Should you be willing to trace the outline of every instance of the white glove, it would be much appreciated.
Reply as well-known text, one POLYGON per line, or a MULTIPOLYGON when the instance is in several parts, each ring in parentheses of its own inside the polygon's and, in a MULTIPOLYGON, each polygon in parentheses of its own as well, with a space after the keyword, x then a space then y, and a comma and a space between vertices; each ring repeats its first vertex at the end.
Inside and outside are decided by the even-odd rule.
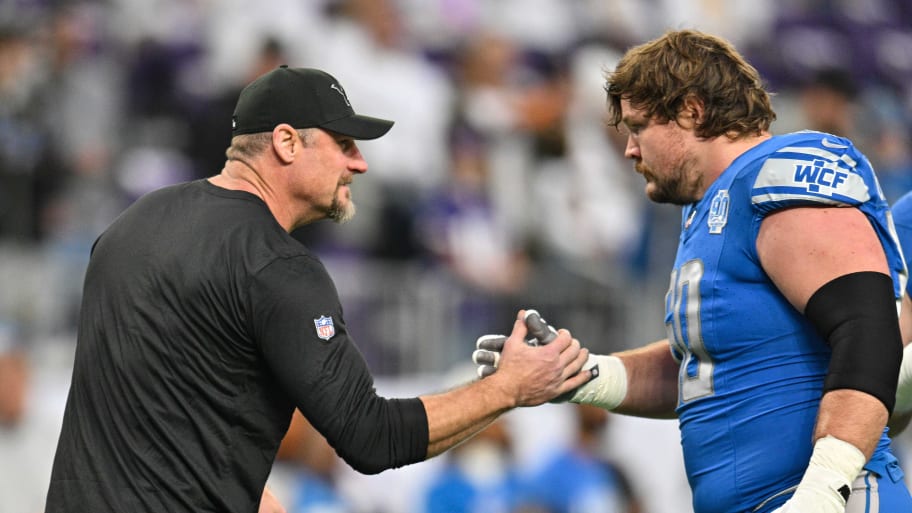
POLYGON ((853 445, 832 436, 827 436, 816 441, 807 470, 791 498, 772 513, 845 513, 845 508, 851 489, 852 483, 858 475, 866 461, 864 454, 853 445))

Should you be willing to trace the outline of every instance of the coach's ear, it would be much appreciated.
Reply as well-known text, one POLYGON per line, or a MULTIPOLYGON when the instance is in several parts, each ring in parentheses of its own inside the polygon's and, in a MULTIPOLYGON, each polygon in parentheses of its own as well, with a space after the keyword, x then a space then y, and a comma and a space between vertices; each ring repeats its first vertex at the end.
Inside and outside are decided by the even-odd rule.
POLYGON ((278 159, 284 164, 289 164, 293 162, 296 154, 301 151, 301 143, 295 129, 290 125, 284 123, 276 126, 272 133, 272 140, 273 148, 278 159))
POLYGON ((704 112, 704 107, 703 103, 697 96, 690 94, 685 97, 676 119, 677 124, 683 128, 688 129, 693 129, 703 122, 704 112))

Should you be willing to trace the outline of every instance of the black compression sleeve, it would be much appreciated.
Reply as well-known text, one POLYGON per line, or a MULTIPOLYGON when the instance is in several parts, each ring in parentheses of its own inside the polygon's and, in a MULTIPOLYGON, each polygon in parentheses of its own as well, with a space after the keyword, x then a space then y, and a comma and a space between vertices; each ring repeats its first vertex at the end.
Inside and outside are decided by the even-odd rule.
POLYGON ((825 284, 813 294, 806 306, 805 314, 833 350, 825 383, 825 391, 837 389, 854 389, 868 393, 882 401, 889 412, 893 410, 899 370, 902 357, 902 346, 892 280, 888 275, 876 272, 860 272, 844 275, 825 284))

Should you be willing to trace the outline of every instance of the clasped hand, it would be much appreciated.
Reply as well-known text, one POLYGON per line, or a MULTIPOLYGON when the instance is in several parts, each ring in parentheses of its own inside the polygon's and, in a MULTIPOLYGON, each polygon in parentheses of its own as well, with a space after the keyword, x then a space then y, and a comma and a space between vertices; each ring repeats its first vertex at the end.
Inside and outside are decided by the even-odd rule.
MULTIPOLYGON (((507 337, 503 335, 482 335, 476 342, 476 351, 472 354, 473 361, 477 366, 477 374, 481 379, 495 373, 500 365, 507 337)), ((533 347, 548 345, 559 337, 571 334, 566 330, 557 330, 545 322, 536 310, 529 309, 520 312, 520 316, 526 328, 526 334, 523 339, 526 345, 533 347)), ((565 402, 571 398, 574 390, 596 376, 588 370, 584 370, 580 367, 573 367, 577 370, 570 376, 583 379, 577 386, 551 400, 551 402, 565 402)), ((579 348, 580 344, 578 340, 571 337, 571 348, 579 348)), ((583 362, 588 361, 588 350, 582 348, 579 353, 584 353, 583 362)))
POLYGON ((579 341, 573 338, 567 330, 555 330, 550 327, 548 336, 538 332, 536 325, 530 325, 530 313, 537 315, 534 311, 520 311, 510 336, 492 335, 481 337, 485 341, 472 356, 477 365, 491 368, 487 375, 498 369, 497 381, 512 391, 518 406, 532 406, 543 403, 573 391, 589 379, 590 372, 581 370, 589 357, 588 350, 581 348, 579 341), (549 343, 542 346, 536 336, 548 339, 549 343))

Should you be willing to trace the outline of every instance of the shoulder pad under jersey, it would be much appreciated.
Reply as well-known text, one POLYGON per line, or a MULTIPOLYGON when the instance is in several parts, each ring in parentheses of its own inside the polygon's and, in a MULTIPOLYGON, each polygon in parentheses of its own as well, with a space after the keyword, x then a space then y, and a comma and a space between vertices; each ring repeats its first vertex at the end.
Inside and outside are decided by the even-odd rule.
POLYGON ((809 137, 802 137, 768 155, 756 175, 751 194, 752 203, 755 208, 767 213, 783 208, 798 206, 857 206, 869 200, 877 187, 877 183, 870 165, 866 158, 856 150, 849 140, 823 133, 803 132, 809 137))

